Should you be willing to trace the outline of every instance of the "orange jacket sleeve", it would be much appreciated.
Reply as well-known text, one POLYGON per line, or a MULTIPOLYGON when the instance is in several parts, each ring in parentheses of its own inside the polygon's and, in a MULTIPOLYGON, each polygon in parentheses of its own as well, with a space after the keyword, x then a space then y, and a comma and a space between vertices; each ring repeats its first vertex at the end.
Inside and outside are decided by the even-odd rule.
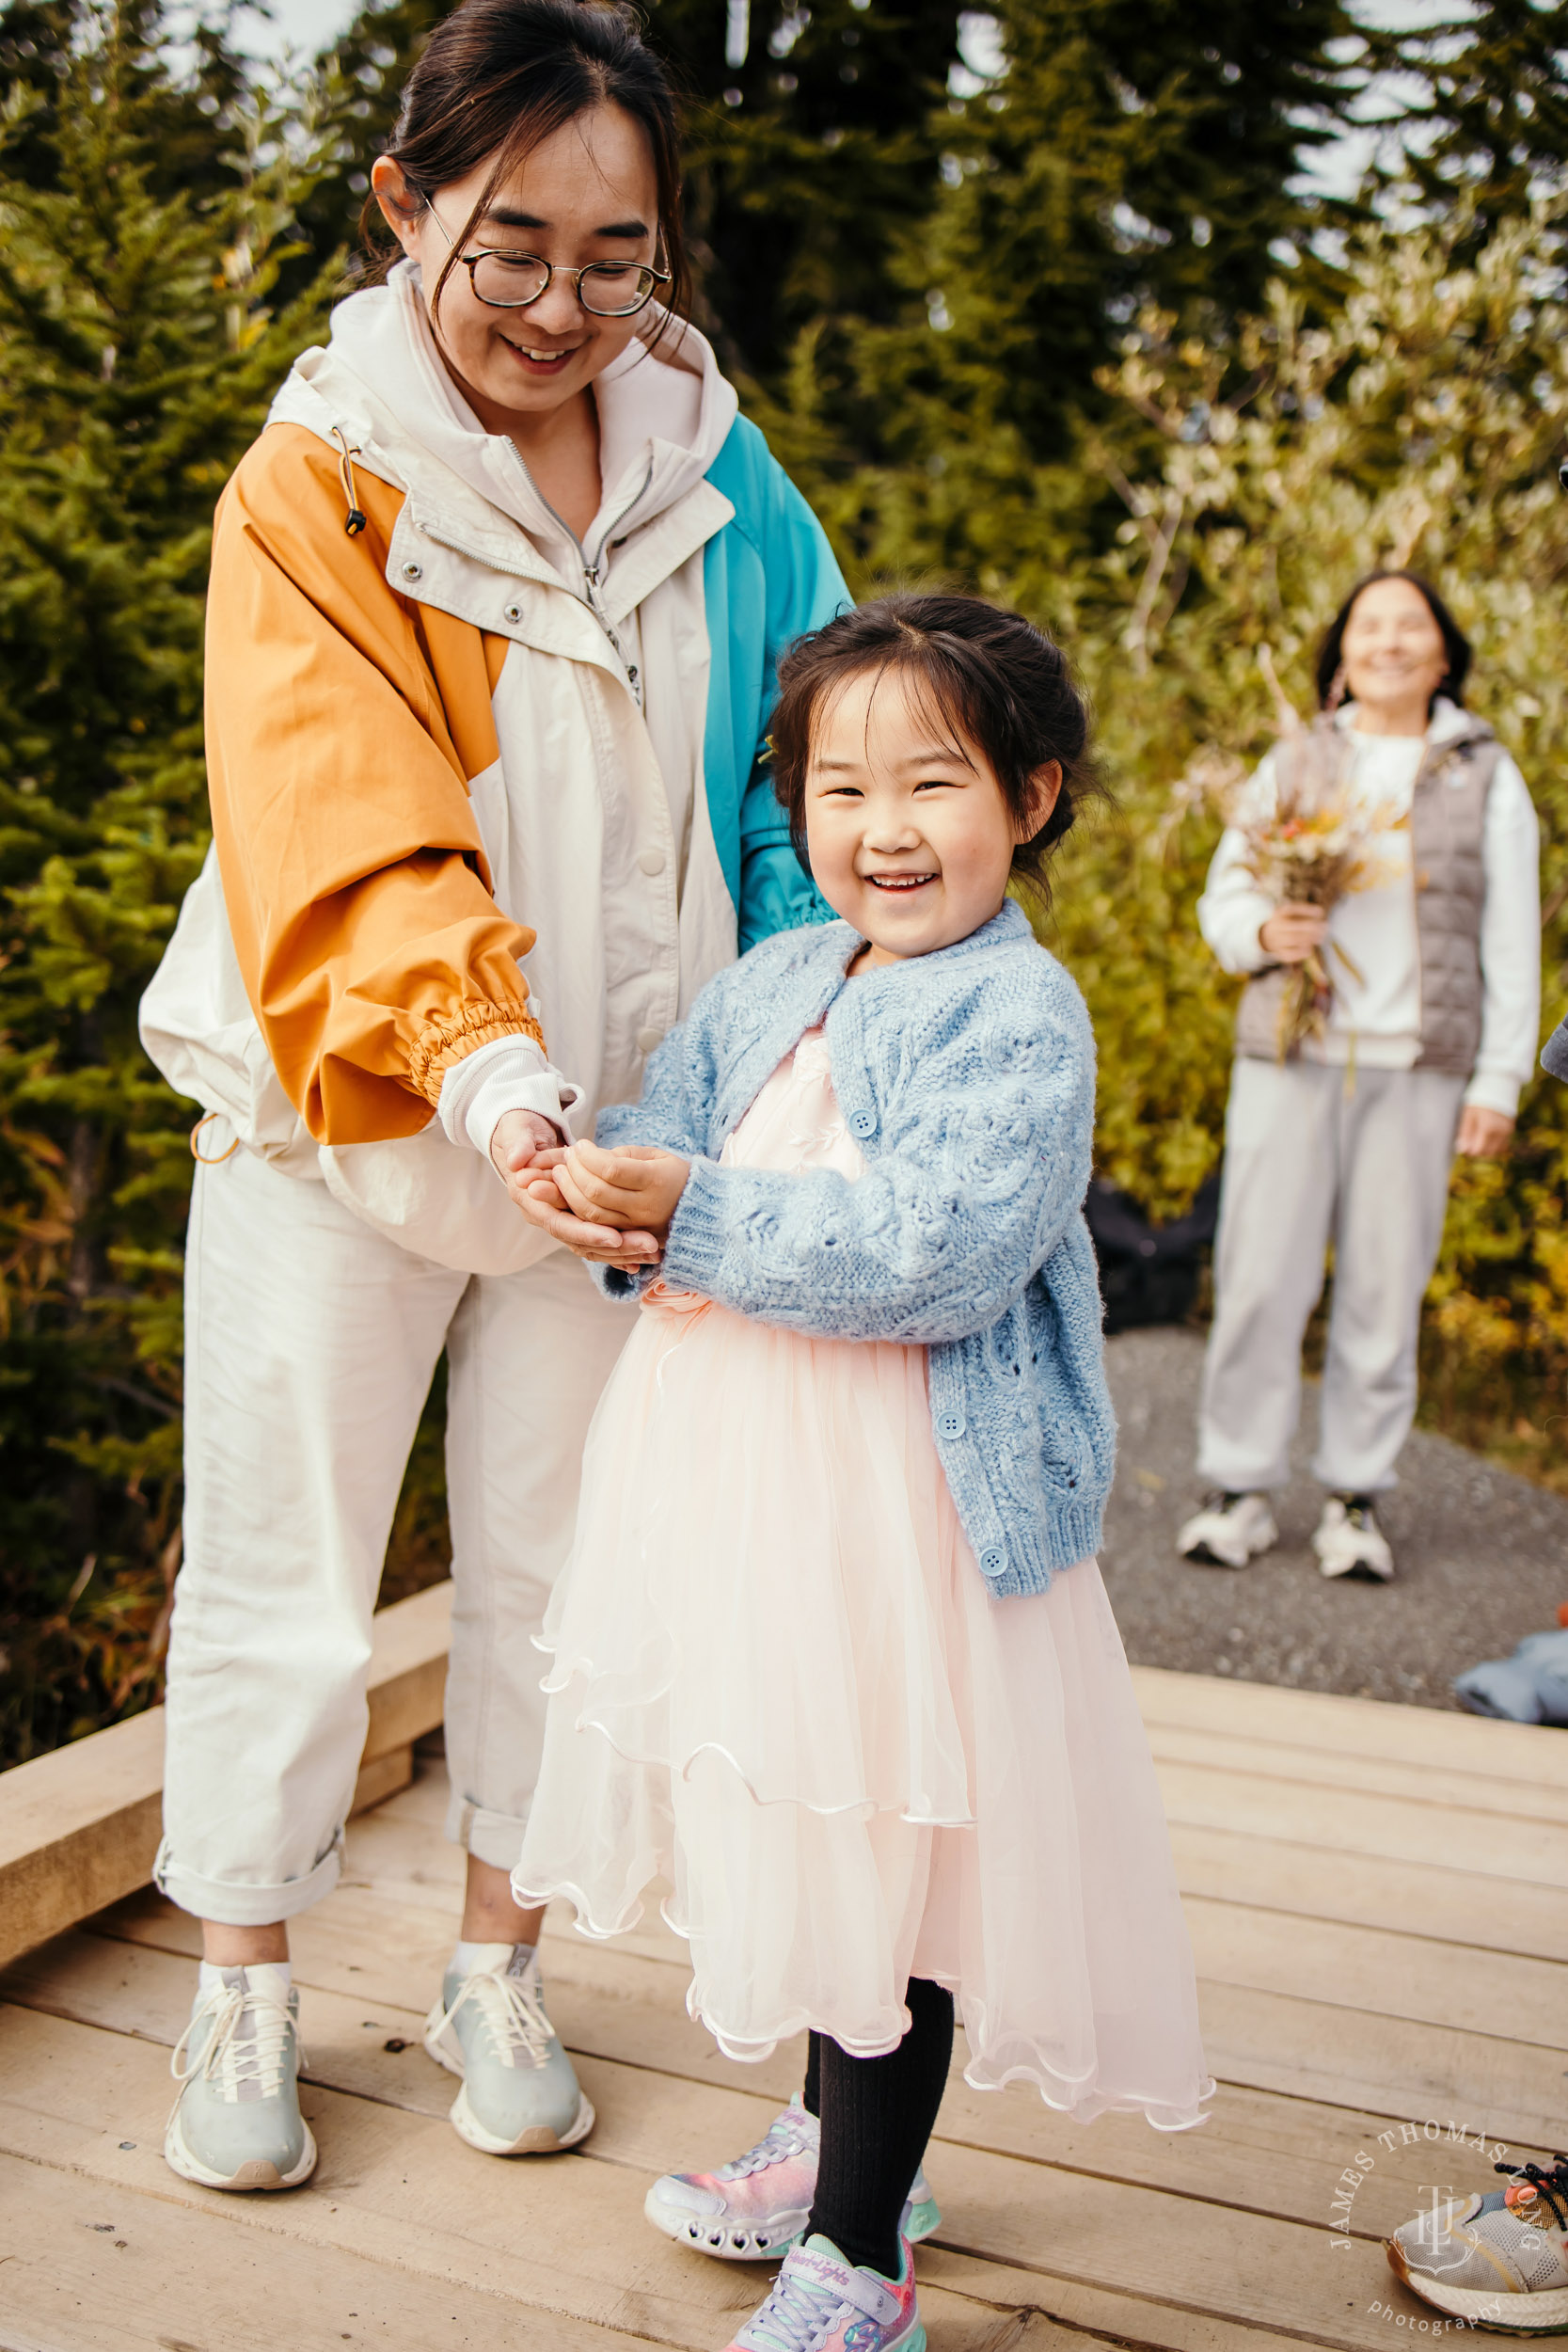
POLYGON ((333 1145, 409 1136, 429 1122, 446 1066, 478 1045, 513 1034, 543 1041, 517 961, 534 940, 498 909, 466 783, 498 755, 490 697, 506 644, 397 596, 385 580, 387 549, 402 494, 360 471, 356 487, 370 526, 350 540, 336 453, 299 426, 271 427, 230 482, 217 510, 207 623, 206 742, 214 834, 227 909, 244 981, 277 1073, 313 1136, 333 1145))

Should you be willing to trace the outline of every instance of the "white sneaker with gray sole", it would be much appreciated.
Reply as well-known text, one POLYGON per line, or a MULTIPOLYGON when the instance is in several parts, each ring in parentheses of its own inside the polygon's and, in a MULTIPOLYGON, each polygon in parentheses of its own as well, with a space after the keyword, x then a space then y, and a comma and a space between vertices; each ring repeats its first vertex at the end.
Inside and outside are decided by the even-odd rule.
POLYGON ((1278 1543, 1278 1530, 1264 1494, 1215 1492, 1207 1497, 1202 1507, 1181 1527, 1176 1542, 1179 1554, 1196 1563, 1239 1569, 1278 1543))
POLYGON ((298 2106, 297 2076, 302 2055, 297 2035, 298 1998, 284 1969, 265 1963, 223 1970, 220 1983, 196 2000, 191 2017, 171 2056, 171 2072, 180 2086, 166 2131, 165 2159, 179 2176, 206 2187, 234 2191, 291 2189, 307 2180, 317 2163, 316 2144, 298 2106))
POLYGON ((594 2126, 594 2115, 545 2010, 537 1954, 524 1947, 501 1943, 479 1947, 483 1964, 466 1976, 448 1970, 441 1996, 428 2015, 423 2047, 441 2065, 464 2080, 450 2113, 454 2128, 468 2144, 484 2153, 503 2156, 553 2153, 577 2145, 594 2126))

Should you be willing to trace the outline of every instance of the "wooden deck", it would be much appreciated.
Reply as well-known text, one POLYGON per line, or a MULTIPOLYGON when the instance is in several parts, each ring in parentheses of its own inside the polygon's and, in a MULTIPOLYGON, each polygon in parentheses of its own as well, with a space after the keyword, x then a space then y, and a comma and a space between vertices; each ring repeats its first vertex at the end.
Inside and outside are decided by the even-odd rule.
MULTIPOLYGON (((1443 1714, 1142 1670, 1136 1677, 1164 1788, 1198 1962, 1210 2062, 1223 2084, 1207 2127, 1170 2139, 1126 2117, 1074 2128, 1023 2090, 976 2095, 955 2072, 927 2167, 945 2221, 918 2262, 932 2352, 1089 2352, 1090 2342, 1234 2352, 1279 2338, 1342 2347, 1387 2346, 1420 2315, 1386 2268, 1379 2238, 1440 2191, 1493 2184, 1478 2132, 1521 2157, 1568 2138, 1568 1737, 1443 1714)), ((584 2152, 507 2164, 467 2151, 443 2121, 452 2087, 419 2048, 421 2017, 451 1944, 460 1860, 441 1838, 444 1772, 432 1758, 406 1787, 353 1823, 343 1883, 294 1929, 320 2169, 309 2187, 286 2196, 229 2198, 185 2186, 161 2162, 169 2049, 189 2010, 195 1924, 145 1891, 16 1961, 0 1986, 0 2343, 8 2352, 269 2352, 355 2344, 610 2352, 637 2342, 715 2352, 760 2295, 759 2270, 713 2265, 658 2239, 640 2215, 649 2176, 741 2150, 800 2078, 798 2053, 752 2069, 721 2061, 685 2014, 682 1947, 659 1927, 601 1948, 558 1927, 545 1955, 551 2009, 600 2117, 584 2152)))

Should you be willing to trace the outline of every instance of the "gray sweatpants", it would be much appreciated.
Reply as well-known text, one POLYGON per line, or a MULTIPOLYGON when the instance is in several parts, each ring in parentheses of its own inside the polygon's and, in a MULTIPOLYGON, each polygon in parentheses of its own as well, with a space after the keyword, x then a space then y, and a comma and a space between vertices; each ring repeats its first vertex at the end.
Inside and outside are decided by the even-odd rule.
POLYGON ((1239 1057, 1234 1066, 1227 1120, 1226 1156, 1215 1255, 1215 1313, 1206 1357, 1197 1466, 1203 1482, 1237 1493, 1284 1486, 1300 1406, 1302 1341, 1324 1280, 1326 1249, 1334 1244, 1335 1277, 1313 1474, 1332 1491, 1377 1492, 1395 1484, 1394 1463, 1415 1416, 1419 1309, 1440 1246, 1464 1079, 1426 1071, 1358 1071, 1351 1084, 1343 1068, 1239 1057))

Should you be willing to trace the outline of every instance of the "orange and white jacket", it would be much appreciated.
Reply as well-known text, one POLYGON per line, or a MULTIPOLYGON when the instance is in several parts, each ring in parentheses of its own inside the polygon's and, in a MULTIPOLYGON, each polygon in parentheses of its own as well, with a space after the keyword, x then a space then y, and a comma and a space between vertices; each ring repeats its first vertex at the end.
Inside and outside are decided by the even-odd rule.
POLYGON ((589 1130, 598 1103, 636 1096, 645 1057, 736 947, 825 912, 796 861, 760 760, 782 646, 848 601, 822 532, 746 420, 702 335, 674 326, 650 349, 659 319, 596 381, 604 500, 580 545, 542 498, 511 441, 485 434, 440 364, 411 263, 335 310, 329 345, 303 354, 218 505, 207 622, 207 748, 214 843, 141 1009, 143 1043, 170 1084, 217 1117, 201 1140, 209 1155, 232 1138, 294 1176, 321 1179, 365 1220, 424 1256, 477 1272, 511 1271, 550 1246, 515 1214, 487 1161, 488 1136, 504 1108, 534 1107, 589 1130))

